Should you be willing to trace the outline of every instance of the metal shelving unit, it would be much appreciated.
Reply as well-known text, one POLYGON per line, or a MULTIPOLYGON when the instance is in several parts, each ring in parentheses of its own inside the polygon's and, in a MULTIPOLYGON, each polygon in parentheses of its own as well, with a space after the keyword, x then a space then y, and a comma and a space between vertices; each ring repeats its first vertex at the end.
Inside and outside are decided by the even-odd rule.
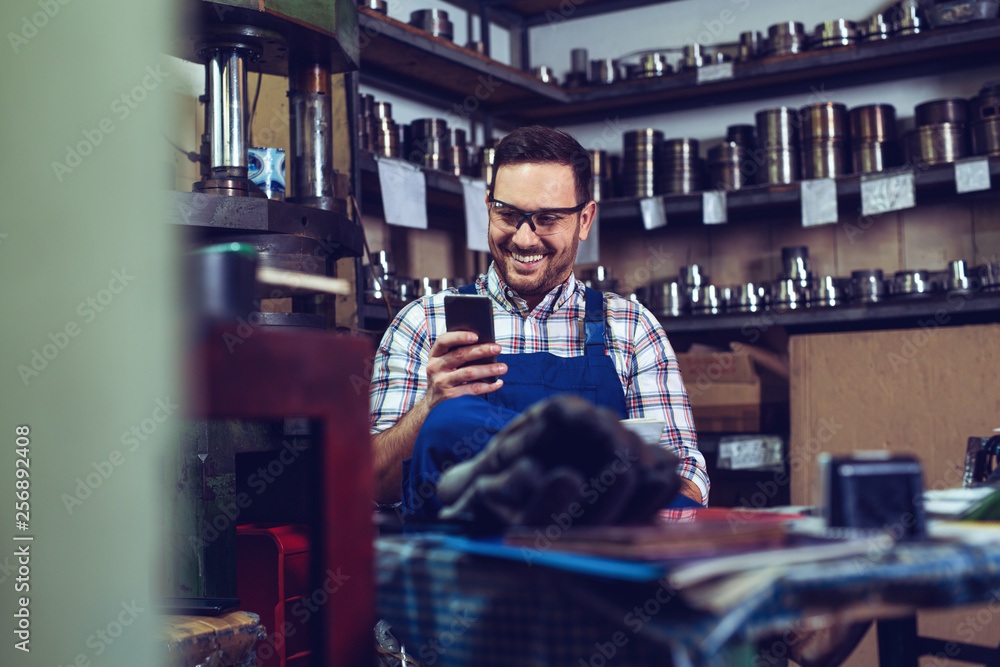
POLYGON ((1000 292, 971 292, 937 293, 925 296, 890 297, 877 303, 829 307, 815 307, 767 310, 755 313, 731 313, 672 316, 662 313, 655 313, 667 334, 718 331, 738 331, 750 338, 754 332, 762 333, 773 327, 784 327, 788 333, 813 333, 858 330, 941 326, 1000 321, 1000 292))
MULTIPOLYGON (((610 110, 625 118, 663 111, 665 104, 672 110, 772 97, 793 92, 824 91, 857 84, 857 76, 863 72, 867 84, 913 75, 947 71, 968 67, 972 58, 1000 57, 1000 21, 981 22, 880 41, 755 60, 745 64, 733 63, 733 78, 699 84, 694 70, 655 78, 568 89, 543 83, 527 73, 370 10, 361 9, 358 14, 362 37, 362 81, 437 106, 453 106, 474 98, 476 111, 488 113, 499 122, 514 125, 536 122, 558 124, 577 123, 605 117, 610 110)), ((560 4, 547 0, 479 0, 453 3, 509 26, 518 37, 530 27, 544 24, 554 12, 560 16, 560 4)), ((581 1, 565 18, 570 19, 656 3, 644 0, 622 3, 581 1)), ((517 37, 516 62, 529 63, 527 39, 517 37)))
MULTIPOLYGON (((732 222, 754 218, 757 214, 778 209, 792 211, 801 206, 800 188, 798 182, 787 185, 754 185, 727 193, 727 208, 732 222)), ((915 169, 915 187, 919 203, 958 196, 955 192, 954 164, 942 164, 915 169)), ((463 211, 462 189, 457 177, 447 173, 423 168, 427 181, 429 200, 433 206, 461 215, 463 211)), ((661 195, 669 223, 701 224, 702 196, 699 192, 690 194, 661 195)), ((640 198, 618 198, 603 200, 600 205, 602 223, 614 222, 617 227, 641 227, 640 198)), ((378 192, 376 160, 369 153, 361 153, 360 164, 366 201, 376 206, 381 206, 376 199, 378 192)), ((860 200, 861 179, 859 175, 848 175, 836 178, 838 201, 844 204, 858 204, 860 200)), ((995 183, 1000 183, 1000 157, 989 158, 991 175, 995 183)))
MULTIPOLYGON (((967 68, 972 60, 1000 62, 1000 21, 981 22, 880 41, 733 64, 733 78, 698 85, 696 72, 684 72, 657 78, 570 89, 545 84, 524 72, 375 12, 361 9, 358 15, 362 38, 360 81, 485 123, 514 126, 535 122, 561 126, 605 117, 610 112, 623 117, 711 105, 856 85, 862 72, 867 83, 967 68), (475 112, 462 114, 460 105, 475 97, 475 112)), ((449 0, 454 5, 510 30, 514 63, 529 64, 528 28, 550 23, 667 2, 671 0, 574 0, 570 8, 564 0, 449 0)), ((798 184, 783 186, 752 186, 727 194, 730 223, 753 218, 777 210, 791 211, 801 205, 798 184)), ((461 214, 463 205, 459 181, 449 174, 426 170, 429 206, 440 212, 461 214)), ((916 170, 918 204, 955 196, 953 166, 942 165, 916 170)), ((798 318, 853 318, 860 322, 892 319, 894 310, 831 308, 826 316, 816 309, 779 315, 778 326, 798 326, 798 318)), ((663 195, 668 224, 701 224, 702 194, 663 195)), ((622 226, 641 226, 639 199, 610 199, 601 203, 602 221, 622 226)), ((355 167, 362 199, 377 210, 380 205, 374 158, 359 152, 355 167)), ((732 328, 741 315, 671 318, 671 326, 699 330, 732 328)), ((837 178, 837 194, 841 207, 855 205, 860 201, 860 176, 854 175, 837 178)), ((384 307, 365 304, 359 295, 359 316, 384 317, 384 307)), ((992 158, 989 170, 995 181, 1000 175, 1000 159, 992 158)))

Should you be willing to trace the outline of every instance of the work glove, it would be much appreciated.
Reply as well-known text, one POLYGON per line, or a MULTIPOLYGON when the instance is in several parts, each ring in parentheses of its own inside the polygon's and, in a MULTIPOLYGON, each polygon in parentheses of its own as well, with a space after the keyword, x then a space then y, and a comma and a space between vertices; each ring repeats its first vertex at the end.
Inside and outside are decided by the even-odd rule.
POLYGON ((438 517, 446 521, 460 521, 487 532, 511 526, 547 525, 556 516, 567 514, 574 517, 574 525, 614 525, 646 523, 679 492, 680 482, 676 470, 678 458, 663 448, 644 444, 638 435, 624 427, 614 413, 573 395, 560 395, 536 404, 502 429, 478 455, 445 471, 437 486, 438 497, 444 506, 438 517))

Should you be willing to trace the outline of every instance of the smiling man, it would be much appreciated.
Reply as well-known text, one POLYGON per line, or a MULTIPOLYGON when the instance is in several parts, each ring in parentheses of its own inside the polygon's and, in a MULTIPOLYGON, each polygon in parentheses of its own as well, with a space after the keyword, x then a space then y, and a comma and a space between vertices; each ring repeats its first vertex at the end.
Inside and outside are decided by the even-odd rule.
POLYGON ((588 237, 598 207, 590 196, 591 171, 588 152, 568 134, 536 125, 511 132, 495 149, 494 176, 487 199, 489 222, 488 240, 493 260, 488 272, 460 292, 488 296, 492 302, 496 344, 476 344, 475 334, 445 330, 444 297, 455 289, 417 300, 403 308, 389 327, 377 351, 371 389, 373 444, 377 500, 384 503, 403 501, 404 516, 432 519, 440 507, 435 488, 442 472, 480 452, 495 432, 535 402, 560 393, 577 394, 626 418, 656 418, 667 421, 659 443, 680 456, 681 494, 697 504, 707 503, 709 485, 703 456, 698 452, 690 407, 673 350, 657 320, 642 306, 617 295, 593 291, 574 278, 573 266, 579 242, 588 237), (496 363, 462 365, 499 354, 496 363))

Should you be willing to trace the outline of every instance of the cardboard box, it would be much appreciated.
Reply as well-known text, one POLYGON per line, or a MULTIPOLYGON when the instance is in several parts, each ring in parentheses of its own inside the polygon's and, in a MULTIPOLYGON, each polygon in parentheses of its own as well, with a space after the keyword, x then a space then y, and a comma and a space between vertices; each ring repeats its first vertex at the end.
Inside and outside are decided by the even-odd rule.
POLYGON ((697 432, 760 432, 761 383, 752 361, 747 355, 728 352, 713 353, 689 353, 676 355, 691 405, 697 432))

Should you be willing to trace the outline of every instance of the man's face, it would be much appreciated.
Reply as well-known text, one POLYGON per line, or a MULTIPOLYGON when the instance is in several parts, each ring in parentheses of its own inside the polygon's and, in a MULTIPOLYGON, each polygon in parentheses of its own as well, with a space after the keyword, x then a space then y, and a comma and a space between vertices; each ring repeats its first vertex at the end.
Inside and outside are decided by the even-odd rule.
MULTIPOLYGON (((571 272, 579 242, 587 238, 596 210, 596 204, 590 201, 580 214, 573 214, 574 222, 564 230, 548 236, 537 236, 526 221, 514 233, 500 229, 491 221, 488 234, 489 246, 498 271, 505 282, 510 287, 533 308, 553 288, 566 280, 571 272)), ((556 208, 571 208, 578 205, 573 171, 569 165, 524 163, 502 166, 496 173, 493 198, 525 211, 556 208)))

